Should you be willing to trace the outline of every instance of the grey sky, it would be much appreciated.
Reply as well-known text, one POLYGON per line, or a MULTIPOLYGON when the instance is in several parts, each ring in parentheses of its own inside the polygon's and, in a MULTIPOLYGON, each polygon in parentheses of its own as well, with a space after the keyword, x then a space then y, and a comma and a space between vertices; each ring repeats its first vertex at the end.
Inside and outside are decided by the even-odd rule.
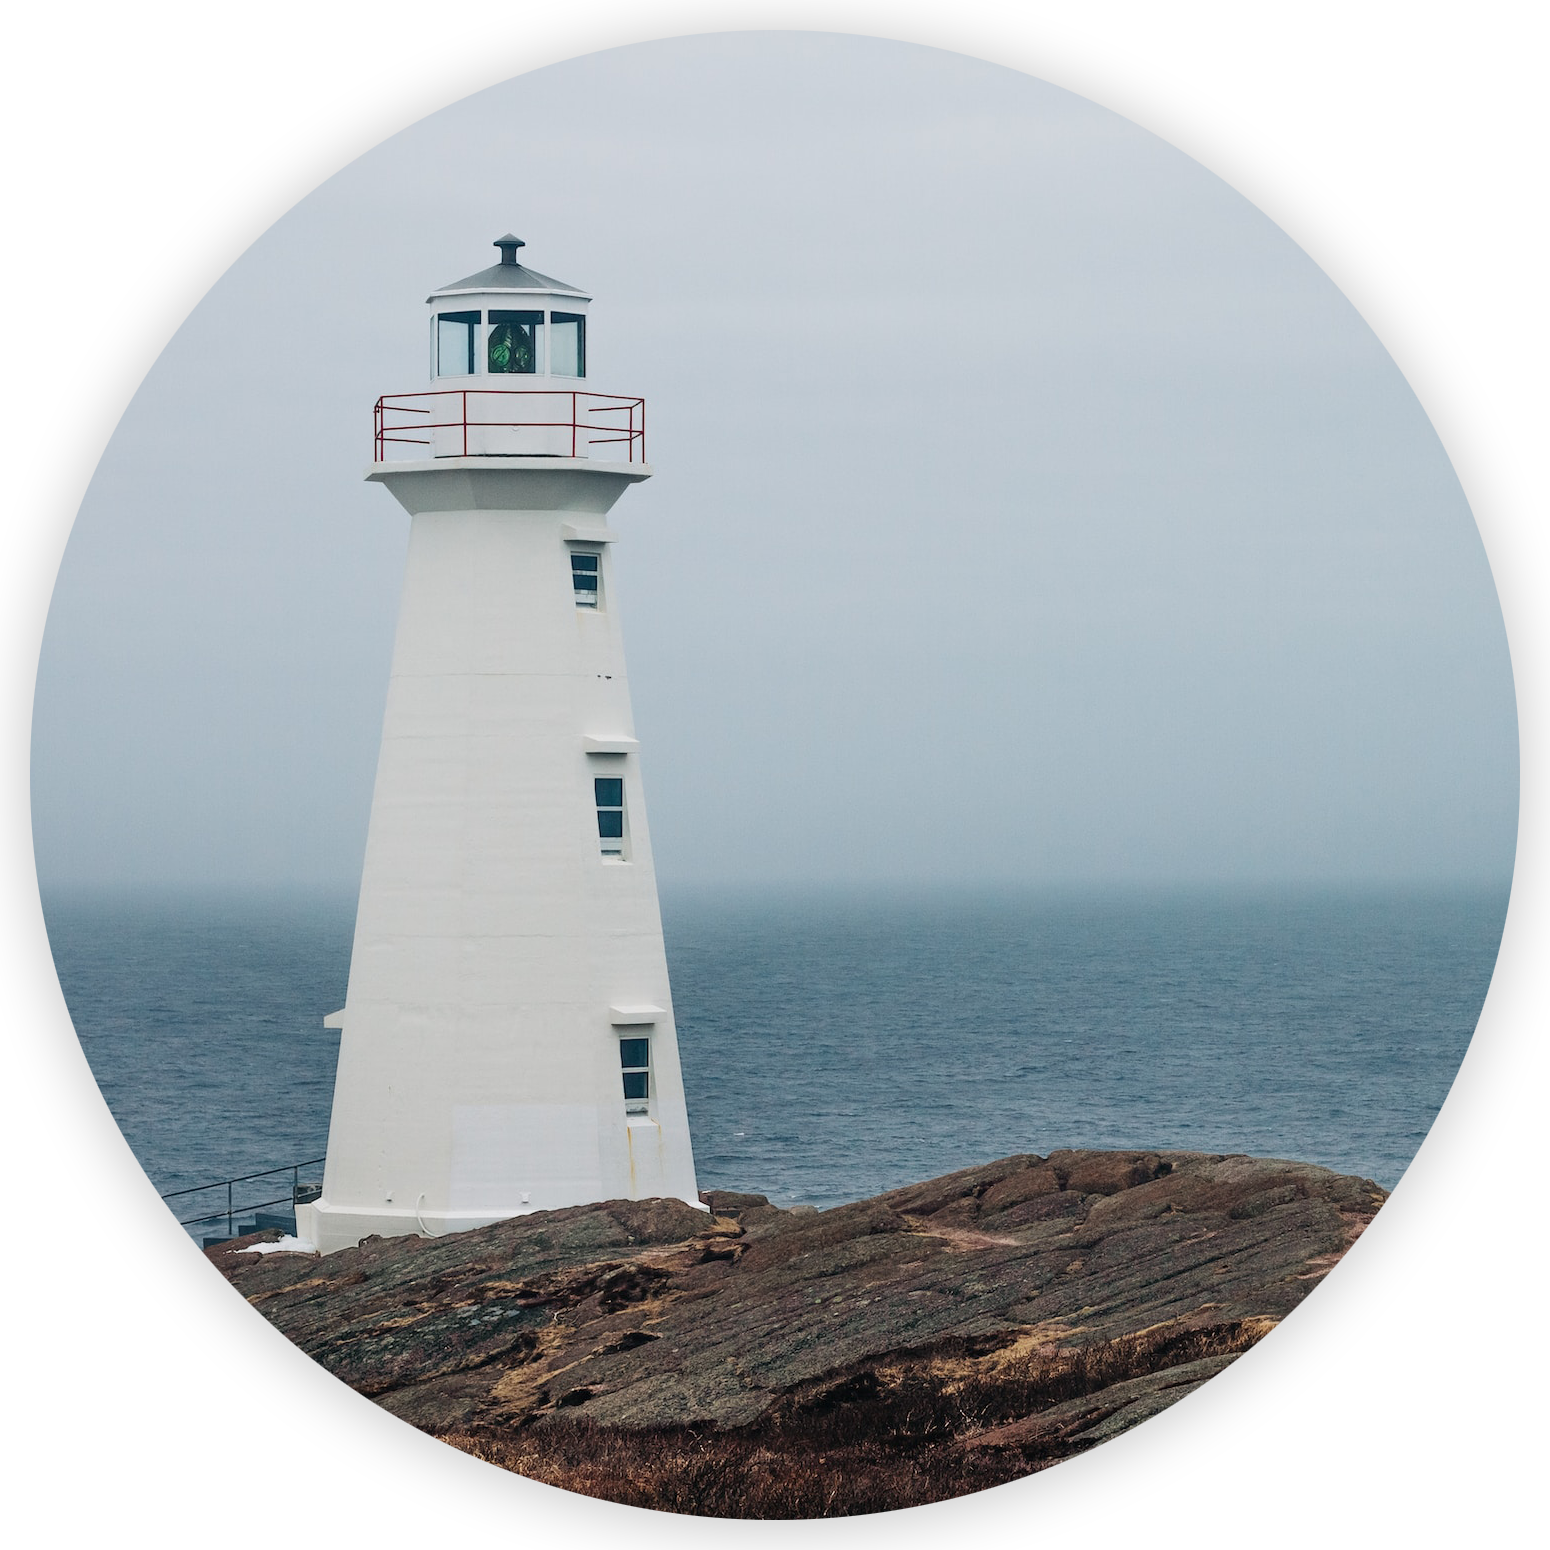
POLYGON ((1516 828, 1516 734, 1506 642, 1484 553, 1458 484, 1420 406, 1367 326, 1288 237, 1206 170, 1105 109, 999 67, 901 44, 820 35, 748 34, 633 46, 524 76, 431 117, 345 169, 270 230, 202 301, 149 375, 104 457, 70 541, 44 642, 35 727, 34 827, 44 883, 355 884, 363 845, 408 519, 382 490, 362 483, 375 396, 423 385, 425 294, 493 260, 492 237, 511 227, 528 240, 524 261, 594 292, 590 366, 597 385, 646 394, 655 479, 620 502, 618 571, 655 848, 663 882, 846 880, 1093 882, 1505 878, 1516 828))

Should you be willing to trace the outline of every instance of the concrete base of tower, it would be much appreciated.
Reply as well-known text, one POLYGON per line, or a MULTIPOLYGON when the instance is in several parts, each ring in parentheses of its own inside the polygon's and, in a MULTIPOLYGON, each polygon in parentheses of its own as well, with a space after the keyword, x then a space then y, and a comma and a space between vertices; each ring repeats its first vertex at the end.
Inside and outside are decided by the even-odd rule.
MULTIPOLYGON (((533 1213, 545 1207, 528 1204, 500 1212, 458 1213, 415 1208, 375 1207, 340 1207, 321 1199, 296 1206, 297 1238, 326 1254, 355 1246, 366 1236, 403 1236, 438 1237, 533 1213)), ((709 1208, 697 1199, 683 1202, 707 1213, 709 1208)))

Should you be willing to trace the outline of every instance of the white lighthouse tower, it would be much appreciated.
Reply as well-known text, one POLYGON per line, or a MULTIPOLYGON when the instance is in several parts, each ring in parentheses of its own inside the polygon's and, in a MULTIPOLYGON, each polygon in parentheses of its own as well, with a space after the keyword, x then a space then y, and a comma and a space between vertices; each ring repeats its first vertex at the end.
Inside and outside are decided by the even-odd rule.
POLYGON ((608 513, 629 486, 646 479, 643 400, 590 391, 586 294, 518 263, 519 238, 503 237, 500 263, 430 296, 431 391, 380 399, 370 480, 382 484, 413 517, 344 1009, 324 1021, 342 1030, 322 1197, 298 1207, 298 1232, 327 1253, 371 1234, 444 1233, 531 1211, 614 1198, 698 1199, 624 657, 608 513))

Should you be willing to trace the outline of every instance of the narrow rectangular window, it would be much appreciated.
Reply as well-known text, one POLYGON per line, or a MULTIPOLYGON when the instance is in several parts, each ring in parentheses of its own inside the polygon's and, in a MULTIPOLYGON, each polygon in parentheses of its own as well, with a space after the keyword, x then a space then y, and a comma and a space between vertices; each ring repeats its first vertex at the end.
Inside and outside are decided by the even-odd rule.
POLYGON ((551 323, 551 375, 582 378, 586 376, 585 315, 553 311, 550 315, 551 323))
POLYGON ((602 777, 594 779, 596 810, 602 856, 622 858, 624 851, 624 806, 622 778, 602 777))
POLYGON ((620 1040, 621 1065, 626 1114, 643 1114, 648 1112, 650 1095, 650 1037, 631 1037, 620 1040))
POLYGON ((476 311, 437 314, 437 375, 442 376, 472 375, 475 371, 475 339, 481 314, 476 311))
POLYGON ((571 556, 571 565, 574 599, 578 607, 596 608, 598 604, 600 565, 600 554, 572 551, 571 556))
POLYGON ((487 350, 488 370, 491 374, 536 374, 541 373, 544 313, 539 311, 492 310, 489 314, 490 327, 487 350))

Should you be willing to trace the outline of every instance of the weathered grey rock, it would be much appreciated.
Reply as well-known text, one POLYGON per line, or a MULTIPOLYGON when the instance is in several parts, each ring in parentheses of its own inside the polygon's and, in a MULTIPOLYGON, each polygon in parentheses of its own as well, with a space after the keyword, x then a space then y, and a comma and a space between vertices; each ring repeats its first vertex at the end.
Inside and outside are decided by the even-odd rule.
POLYGON ((1111 1383, 1091 1394, 1055 1404, 1030 1416, 976 1433, 966 1443, 976 1450, 1027 1449, 1035 1443, 1058 1448, 1073 1444, 1092 1444, 1110 1438, 1167 1408, 1232 1363, 1237 1352, 1168 1366, 1142 1376, 1111 1383))
MULTIPOLYGON (((1189 1153, 1073 1152, 1013 1157, 824 1212, 778 1211, 762 1195, 709 1193, 710 1218, 676 1201, 616 1202, 537 1214, 447 1238, 372 1240, 328 1257, 239 1254, 241 1243, 209 1249, 211 1260, 268 1319, 341 1379, 415 1425, 533 1474, 546 1446, 570 1456, 583 1438, 669 1437, 680 1427, 799 1454, 818 1438, 840 1471, 848 1450, 910 1459, 896 1505, 993 1483, 1094 1445, 1182 1397, 1282 1320, 1343 1254, 1386 1198, 1375 1184, 1295 1162, 1189 1153)), ((603 1495, 673 1506, 580 1465, 543 1476, 603 1495)), ((880 1464, 867 1502, 831 1510, 872 1510, 888 1476, 880 1464)), ((806 1496, 788 1511, 778 1501, 758 1515, 801 1515, 806 1496)))

